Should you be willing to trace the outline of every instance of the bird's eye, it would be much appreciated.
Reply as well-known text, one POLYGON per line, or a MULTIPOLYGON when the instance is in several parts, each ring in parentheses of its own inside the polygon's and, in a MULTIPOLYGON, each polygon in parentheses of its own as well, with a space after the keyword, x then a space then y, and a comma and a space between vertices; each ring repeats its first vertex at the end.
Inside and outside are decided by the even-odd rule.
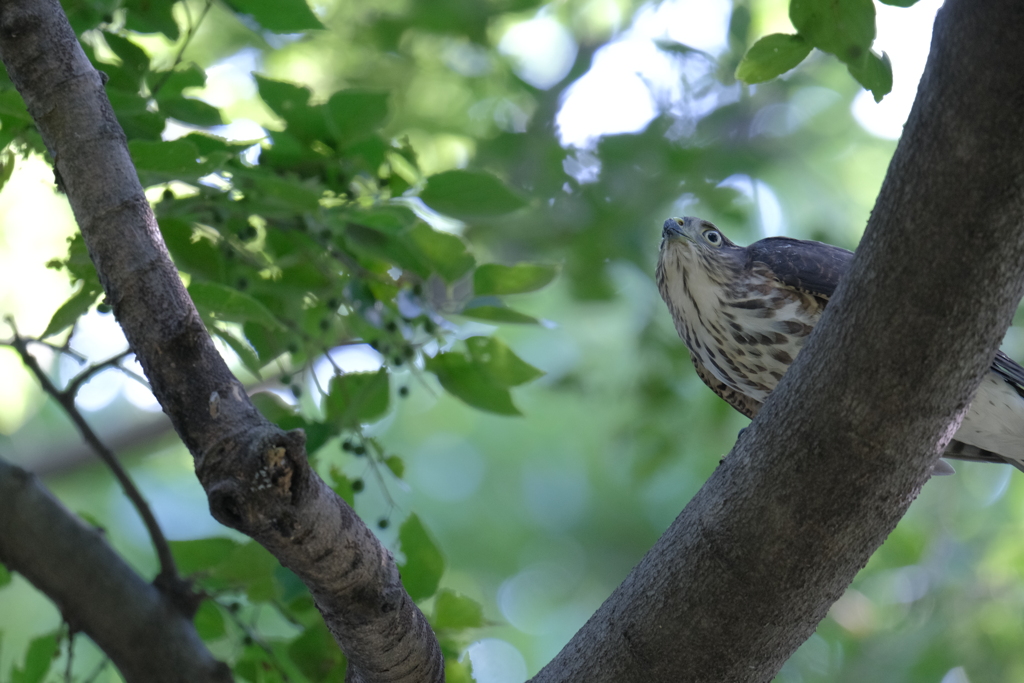
POLYGON ((703 233, 703 237, 707 243, 713 246, 717 246, 721 245, 723 240, 722 236, 720 232, 716 230, 708 230, 703 233))

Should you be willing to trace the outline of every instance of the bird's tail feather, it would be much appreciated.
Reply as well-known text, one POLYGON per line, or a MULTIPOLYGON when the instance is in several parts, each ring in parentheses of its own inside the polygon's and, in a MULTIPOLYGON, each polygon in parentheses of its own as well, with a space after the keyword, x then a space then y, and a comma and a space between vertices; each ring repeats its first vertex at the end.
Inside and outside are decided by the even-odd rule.
POLYGON ((942 456, 944 458, 971 461, 994 463, 1007 463, 1024 472, 1024 465, 1021 461, 1005 457, 997 453, 987 450, 955 440, 952 440, 942 456))

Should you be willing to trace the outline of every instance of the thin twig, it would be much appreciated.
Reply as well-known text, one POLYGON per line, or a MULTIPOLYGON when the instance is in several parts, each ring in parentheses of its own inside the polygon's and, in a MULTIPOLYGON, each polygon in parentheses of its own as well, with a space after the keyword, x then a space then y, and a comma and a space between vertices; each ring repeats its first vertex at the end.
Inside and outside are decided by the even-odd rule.
POLYGON ((164 73, 151 89, 150 93, 154 98, 159 91, 174 72, 175 68, 182 62, 184 52, 195 35, 212 5, 212 0, 206 0, 204 7, 198 19, 194 24, 191 20, 191 16, 187 2, 182 2, 189 19, 189 27, 184 40, 176 55, 175 59, 169 70, 164 73))
MULTIPOLYGON (((149 534, 160 563, 159 584, 164 585, 177 585, 179 580, 176 566, 168 544, 149 506, 113 452, 104 445, 85 420, 75 404, 75 395, 63 392, 56 387, 27 348, 27 339, 20 336, 15 328, 14 335, 10 343, 17 351, 22 358, 23 362, 34 374, 45 392, 60 404, 82 434, 83 438, 111 470, 122 487, 125 494, 137 510, 149 534)), ((8 317, 7 322, 14 328, 13 320, 8 317)))
MULTIPOLYGON (((70 356, 80 363, 84 363, 88 360, 86 357, 70 348, 67 341, 61 345, 54 344, 40 339, 26 339, 27 343, 32 343, 47 347, 56 352, 66 354, 70 356)), ((7 342, 5 343, 8 345, 11 343, 7 342)))
POLYGON ((64 677, 65 679, 65 683, 72 683, 72 671, 74 655, 74 645, 76 633, 68 623, 67 646, 67 658, 64 677))
POLYGON ((388 511, 386 516, 390 518, 391 513, 398 507, 396 503, 390 494, 386 481, 380 471, 380 467, 387 466, 382 463, 385 454, 375 439, 363 437, 360 429, 360 435, 364 448, 369 444, 372 449, 376 452, 376 458, 369 453, 366 453, 367 465, 372 472, 379 483, 382 495, 388 505, 388 511))
POLYGON ((285 683, 290 683, 290 679, 283 667, 281 662, 274 651, 258 636, 253 628, 243 622, 235 610, 234 611, 225 605, 224 610, 239 629, 255 644, 265 651, 268 657, 272 662, 285 683))
POLYGON ((63 393, 75 397, 80 387, 93 376, 109 367, 113 367, 118 366, 120 360, 131 354, 130 348, 100 363, 92 365, 87 368, 74 377, 64 388, 63 393))
POLYGON ((329 363, 333 367, 335 376, 337 376, 345 374, 341 367, 337 363, 332 357, 330 352, 333 350, 333 347, 329 349, 323 349, 324 356, 329 363))
POLYGON ((320 394, 322 399, 328 397, 328 392, 325 391, 320 383, 314 368, 310 363, 309 370, 311 375, 314 383, 320 394))
POLYGON ((82 683, 93 683, 110 663, 110 658, 104 658, 94 670, 93 672, 84 679, 82 683))

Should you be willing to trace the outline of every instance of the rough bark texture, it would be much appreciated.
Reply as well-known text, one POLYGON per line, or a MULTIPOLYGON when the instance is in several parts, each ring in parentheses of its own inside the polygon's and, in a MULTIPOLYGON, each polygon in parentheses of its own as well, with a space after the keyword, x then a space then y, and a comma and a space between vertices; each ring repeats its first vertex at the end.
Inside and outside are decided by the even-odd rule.
POLYGON ((914 107, 852 267, 804 351, 730 455, 621 586, 534 681, 645 681, 768 681, 813 630, 899 520, 928 477, 928 469, 951 438, 1012 317, 1024 287, 1024 9, 1018 0, 948 0, 936 22, 931 55, 914 107))
POLYGON ((260 416, 216 350, 171 261, 128 154, 124 135, 107 100, 100 74, 90 65, 56 0, 8 0, 0 4, 0 55, 43 136, 110 303, 165 412, 195 459, 196 472, 209 497, 211 512, 218 520, 255 538, 305 582, 349 661, 349 681, 434 681, 443 679, 443 663, 439 647, 424 617, 403 589, 391 555, 347 505, 309 468, 302 432, 283 432, 260 416))
POLYGON ((10 569, 18 572, 52 600, 73 629, 87 633, 112 660, 129 683, 226 683, 232 680, 230 669, 214 658, 197 635, 190 617, 170 603, 157 588, 143 580, 112 550, 100 532, 82 524, 41 486, 33 475, 0 459, 0 560, 10 569))

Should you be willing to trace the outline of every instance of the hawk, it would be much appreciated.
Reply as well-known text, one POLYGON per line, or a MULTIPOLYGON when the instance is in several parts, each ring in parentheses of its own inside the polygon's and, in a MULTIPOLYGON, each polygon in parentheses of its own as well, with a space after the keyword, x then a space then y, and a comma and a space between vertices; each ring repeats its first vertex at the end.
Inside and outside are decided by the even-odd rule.
MULTIPOLYGON (((824 243, 781 237, 766 238, 743 248, 733 243, 713 224, 697 217, 671 218, 664 223, 656 279, 660 291, 700 378, 717 394, 745 416, 753 418, 799 352, 851 262, 854 253, 824 243)), ((1010 464, 1024 472, 1024 368, 999 351, 943 457, 1010 464)), ((940 462, 934 473, 952 474, 950 466, 940 462)))

